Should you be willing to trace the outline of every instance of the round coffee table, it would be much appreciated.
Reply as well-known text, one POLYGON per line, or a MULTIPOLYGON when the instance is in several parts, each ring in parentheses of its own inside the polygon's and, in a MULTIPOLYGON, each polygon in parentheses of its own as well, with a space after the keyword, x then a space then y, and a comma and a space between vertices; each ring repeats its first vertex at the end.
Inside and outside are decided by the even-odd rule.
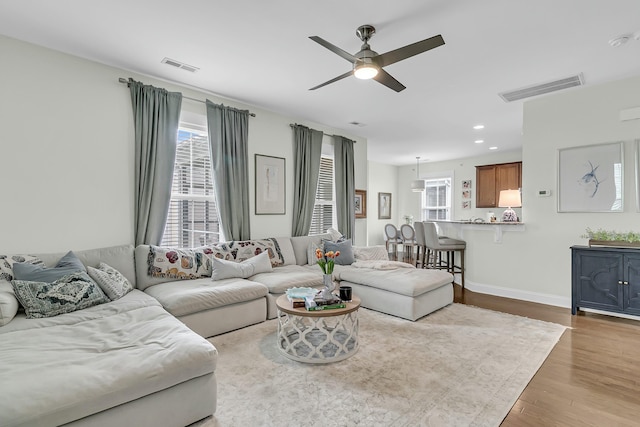
POLYGON ((358 349, 358 332, 359 328, 358 315, 358 310, 360 306, 360 299, 356 297, 343 308, 314 311, 308 311, 304 307, 294 308, 285 294, 276 299, 278 315, 277 347, 282 354, 293 360, 308 363, 329 363, 343 360, 353 355, 358 349))

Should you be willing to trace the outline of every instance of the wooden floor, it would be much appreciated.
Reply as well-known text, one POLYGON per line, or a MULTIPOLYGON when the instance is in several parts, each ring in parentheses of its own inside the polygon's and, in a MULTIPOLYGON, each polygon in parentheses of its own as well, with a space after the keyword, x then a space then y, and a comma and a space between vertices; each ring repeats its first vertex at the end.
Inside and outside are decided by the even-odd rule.
POLYGON ((456 284, 454 302, 462 303, 565 325, 569 327, 544 363, 523 392, 501 425, 508 426, 640 426, 640 321, 582 312, 573 317, 568 309, 464 291, 456 284))

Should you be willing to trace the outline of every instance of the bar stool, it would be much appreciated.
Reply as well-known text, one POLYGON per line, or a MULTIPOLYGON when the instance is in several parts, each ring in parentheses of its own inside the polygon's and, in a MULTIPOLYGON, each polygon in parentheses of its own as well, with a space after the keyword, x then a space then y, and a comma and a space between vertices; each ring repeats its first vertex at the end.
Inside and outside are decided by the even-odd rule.
POLYGON ((414 229, 411 225, 407 224, 402 224, 400 228, 400 234, 402 239, 403 251, 403 260, 409 263, 412 263, 413 257, 413 249, 416 244, 416 233, 414 229))
POLYGON ((400 235, 395 225, 389 223, 385 225, 384 229, 386 241, 385 244, 387 252, 389 254, 389 247, 393 245, 394 260, 397 260, 398 250, 398 245, 403 243, 400 235))
POLYGON ((462 240, 447 238, 439 238, 437 232, 436 224, 432 222, 423 222, 425 238, 426 250, 425 256, 427 268, 445 269, 452 274, 460 273, 461 277, 461 285, 464 290, 464 266, 466 242, 462 240), (455 253, 460 251, 460 265, 455 265, 455 253), (444 252, 446 260, 441 259, 444 252))
POLYGON ((415 266, 417 269, 420 262, 422 268, 426 268, 426 251, 427 251, 425 238, 424 225, 422 221, 415 221, 414 224, 416 243, 415 248, 416 246, 415 266), (421 251, 422 253, 422 260, 421 257, 421 251))

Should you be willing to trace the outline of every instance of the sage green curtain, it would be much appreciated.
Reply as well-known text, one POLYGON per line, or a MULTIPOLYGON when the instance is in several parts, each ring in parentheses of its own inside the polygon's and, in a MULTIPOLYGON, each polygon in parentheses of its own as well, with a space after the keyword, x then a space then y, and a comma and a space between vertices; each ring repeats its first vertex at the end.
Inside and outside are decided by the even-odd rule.
POLYGON ((336 205, 338 229, 345 237, 353 239, 355 230, 355 185, 354 162, 354 141, 348 139, 341 136, 334 136, 334 154, 335 158, 334 167, 336 198, 336 205))
POLYGON ((226 240, 250 240, 249 174, 248 153, 248 131, 249 111, 236 109, 215 104, 210 101, 206 100, 208 130, 215 188, 215 194, 222 232, 226 240))
POLYGON ((129 79, 129 85, 133 111, 135 138, 135 180, 134 235, 135 245, 146 244, 159 245, 163 235, 169 207, 177 141, 177 136, 182 98, 182 94, 151 86, 129 79))
POLYGON ((315 130, 299 125, 293 125, 294 142, 294 188, 293 207, 292 236, 304 236, 308 234, 310 229, 315 201, 321 158, 323 132, 315 130))

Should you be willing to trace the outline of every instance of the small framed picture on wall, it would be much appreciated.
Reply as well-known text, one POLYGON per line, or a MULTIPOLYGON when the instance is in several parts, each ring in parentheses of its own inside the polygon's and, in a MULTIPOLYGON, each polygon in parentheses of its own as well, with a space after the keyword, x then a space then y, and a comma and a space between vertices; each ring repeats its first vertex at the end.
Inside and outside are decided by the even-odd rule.
POLYGON ((391 193, 378 192, 378 219, 391 219, 391 193))
POLYGON ((366 218, 366 190, 355 190, 355 199, 354 203, 355 207, 355 218, 366 218))
POLYGON ((465 189, 470 189, 472 186, 472 181, 470 180, 463 180, 462 183, 462 188, 465 189))

